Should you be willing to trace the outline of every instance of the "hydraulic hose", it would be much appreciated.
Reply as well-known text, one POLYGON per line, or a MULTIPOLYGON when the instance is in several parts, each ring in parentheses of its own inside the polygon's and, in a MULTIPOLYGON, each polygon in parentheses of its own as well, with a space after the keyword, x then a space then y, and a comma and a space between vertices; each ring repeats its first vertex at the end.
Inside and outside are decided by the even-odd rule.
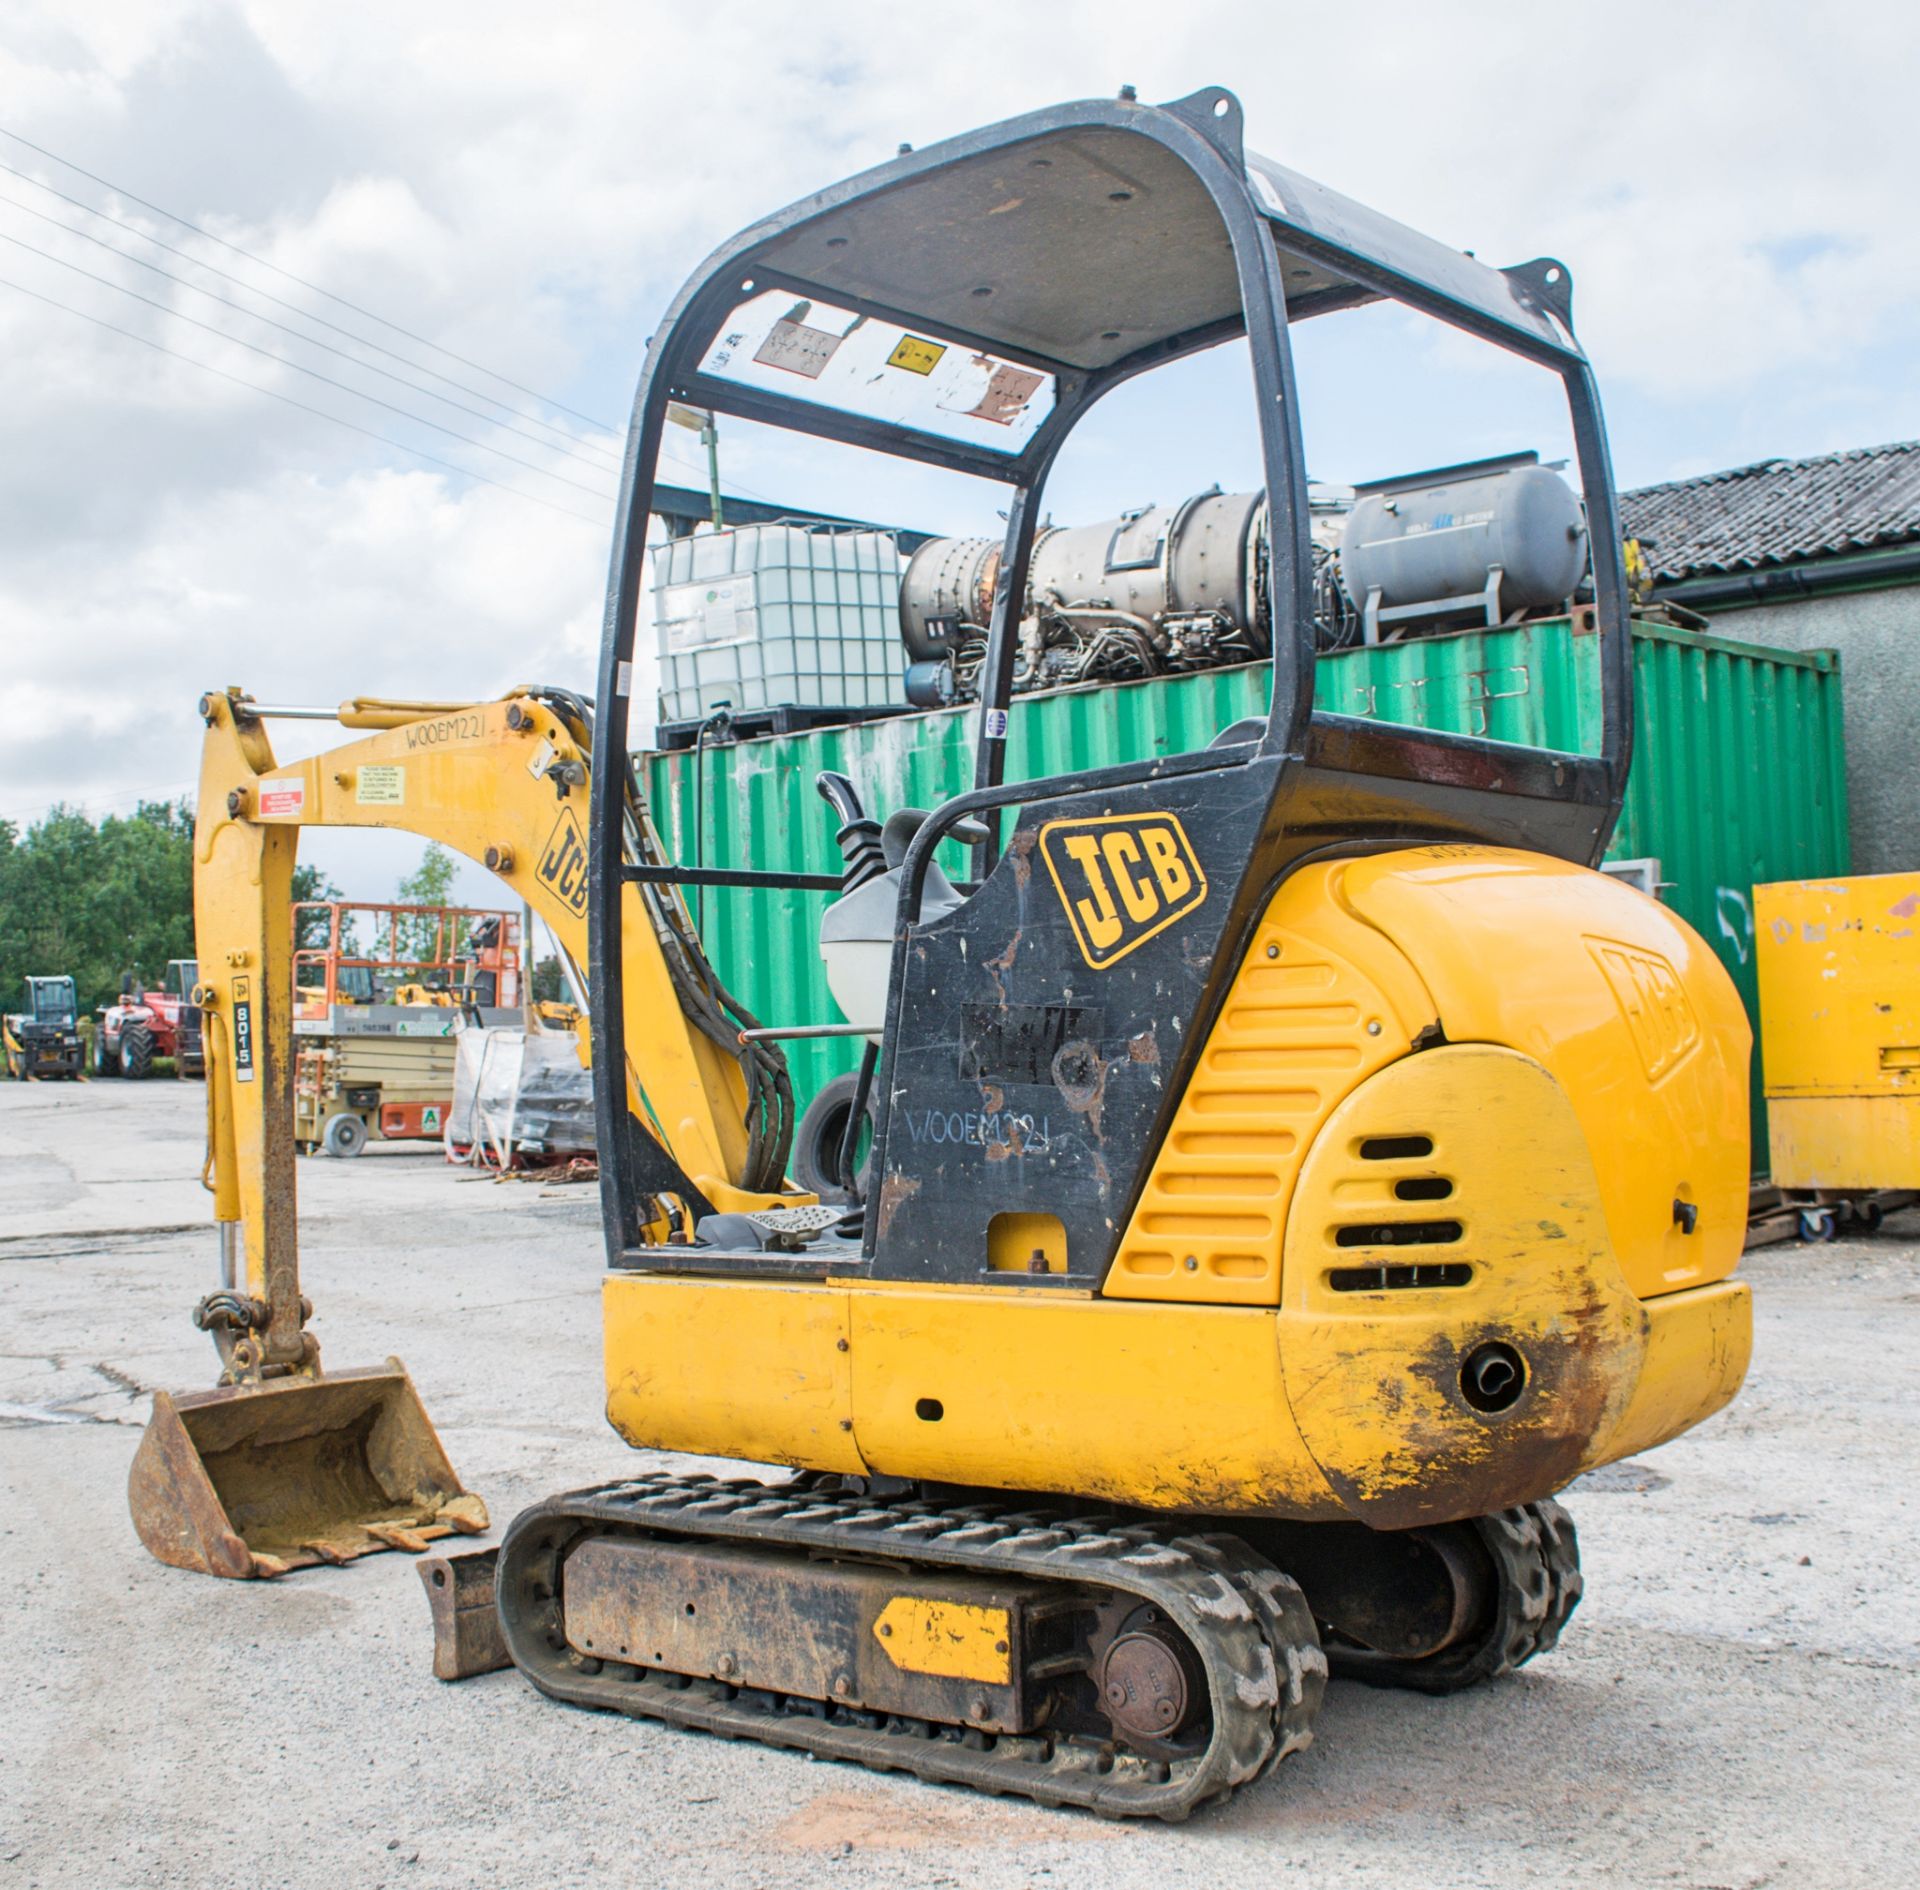
MULTIPOLYGON (((788 1064, 777 1042, 763 1040, 742 1041, 741 1032, 760 1029, 758 1021, 722 984, 682 904, 669 885, 643 882, 637 890, 653 926, 682 1011, 708 1039, 739 1063, 746 1086, 748 1147, 740 1186, 752 1192, 775 1193, 783 1187, 795 1123, 794 1097, 788 1064)), ((624 768, 623 857, 630 863, 662 866, 670 863, 650 820, 630 755, 624 768)), ((566 723, 589 755, 594 737, 594 706, 590 699, 554 685, 528 689, 566 723)))

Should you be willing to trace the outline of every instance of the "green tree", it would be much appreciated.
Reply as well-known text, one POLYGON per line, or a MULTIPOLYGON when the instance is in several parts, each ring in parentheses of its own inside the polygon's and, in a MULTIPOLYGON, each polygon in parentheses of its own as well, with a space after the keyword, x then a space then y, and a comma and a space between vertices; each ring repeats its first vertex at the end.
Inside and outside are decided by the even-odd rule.
MULTIPOLYGON (((145 987, 158 987, 169 959, 194 957, 192 808, 182 802, 141 802, 132 814, 93 821, 79 810, 59 805, 23 831, 14 822, 0 821, 0 1009, 16 1009, 26 975, 72 975, 82 1014, 115 1001, 126 977, 145 987)), ((302 864, 293 874, 293 900, 338 900, 342 894, 316 867, 302 864)), ((324 946, 323 927, 297 944, 324 946)))
MULTIPOLYGON (((395 895, 398 903, 437 907, 448 904, 456 872, 455 858, 441 843, 430 841, 424 851, 418 868, 399 882, 395 895)), ((428 960, 435 956, 440 931, 435 922, 423 919, 399 924, 394 956, 406 960, 428 960)))
POLYGON ((82 1011, 114 1000, 125 976, 147 986, 159 983, 169 958, 193 956, 192 883, 192 809, 183 802, 141 802, 129 816, 109 816, 96 824, 79 810, 59 805, 22 833, 10 823, 0 823, 0 994, 9 1009, 18 1003, 23 975, 72 975, 82 1011))

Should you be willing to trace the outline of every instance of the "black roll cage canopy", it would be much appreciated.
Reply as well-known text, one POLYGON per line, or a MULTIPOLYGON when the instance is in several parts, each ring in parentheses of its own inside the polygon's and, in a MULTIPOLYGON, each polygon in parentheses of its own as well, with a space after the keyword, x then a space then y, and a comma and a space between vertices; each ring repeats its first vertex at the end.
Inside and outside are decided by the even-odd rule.
MULTIPOLYGON (((1137 374, 1244 335, 1249 343, 1268 505, 1273 687, 1267 723, 1252 752, 1300 756, 1320 767, 1595 809, 1591 858, 1603 853, 1621 803, 1632 747, 1631 652, 1616 499, 1595 378, 1572 332, 1570 273, 1552 258, 1494 269, 1244 149, 1241 105, 1229 90, 1211 87, 1161 107, 1122 98, 1057 105, 902 155, 776 213, 719 247, 684 285, 648 346, 629 428, 605 609, 598 698, 604 725, 593 754, 592 918, 598 939, 618 937, 622 879, 697 879, 697 874, 624 863, 622 818, 634 658, 655 467, 671 401, 997 480, 1012 490, 980 684, 980 730, 972 791, 942 804, 916 835, 902 872, 901 915, 912 915, 937 841, 964 814, 985 813, 995 834, 983 865, 994 864, 999 808, 1059 791, 1059 781, 1004 786, 1006 724, 1020 611, 1045 478, 1065 438, 1100 398, 1137 374), (1539 750, 1314 710, 1314 635, 1306 473, 1288 323, 1384 299, 1421 311, 1556 373, 1564 385, 1588 516, 1601 660, 1602 739, 1597 757, 1539 750), (713 344, 745 302, 774 290, 1051 376, 1053 405, 1024 438, 989 444, 859 412, 714 372, 713 344)), ((590 971, 594 1014, 623 1067, 620 954, 595 943, 590 971)), ((1080 787, 1234 764, 1244 747, 1127 764, 1076 780, 1080 787)), ((606 1084, 600 1128, 604 1148, 628 1130, 606 1084)))

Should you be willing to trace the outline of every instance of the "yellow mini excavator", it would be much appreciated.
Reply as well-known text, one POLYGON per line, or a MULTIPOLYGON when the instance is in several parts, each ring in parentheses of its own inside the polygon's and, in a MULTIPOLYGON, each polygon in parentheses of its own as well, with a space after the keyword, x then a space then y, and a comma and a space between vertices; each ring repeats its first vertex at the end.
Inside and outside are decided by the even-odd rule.
MULTIPOLYGON (((909 153, 760 222, 699 268, 652 337, 636 398, 600 661, 590 886, 595 1063, 619 1069, 633 1028, 618 940, 629 890, 673 875, 630 858, 617 817, 653 468, 670 400, 997 481, 1007 489, 1004 548, 983 633, 975 788, 932 810, 869 819, 847 781, 823 781, 847 868, 820 942, 848 1021, 877 1037, 871 1199, 837 1223, 823 1209, 737 1214, 677 1187, 614 1085, 599 1083, 608 1418, 631 1443, 795 1467, 790 1483, 654 1474, 545 1503, 515 1521, 498 1556, 495 1604, 514 1663, 555 1698, 1052 1802, 1179 1818, 1306 1743, 1327 1671, 1442 1692, 1498 1675, 1553 1644, 1581 1591, 1572 1526, 1550 1497, 1584 1470, 1666 1440, 1725 1404, 1745 1370, 1746 1019, 1719 962, 1669 910, 1595 871, 1617 818, 1631 750, 1630 642, 1616 506, 1594 378, 1573 336, 1568 271, 1547 259, 1500 270, 1417 235, 1243 148, 1239 103, 1215 88, 1160 108, 1123 97, 1059 106, 909 153), (1535 365, 1565 392, 1590 538, 1599 753, 1550 752, 1315 710, 1311 522, 1289 336, 1297 324, 1369 301, 1397 301, 1535 365), (1257 555, 1270 626, 1271 713, 1200 751, 1010 785, 1003 767, 1017 636, 1046 475, 1067 435, 1112 388, 1171 359, 1245 335, 1271 524, 1257 555), (953 885, 934 863, 944 839, 971 847, 973 878, 953 885)), ((1485 520, 1425 518, 1405 493, 1383 511, 1408 556, 1458 543, 1485 520)))
MULTIPOLYGON (((498 1550, 494 1610, 512 1662, 554 1699, 1114 1815, 1186 1816, 1306 1745, 1328 1673, 1443 1693, 1495 1677, 1554 1645, 1581 1592, 1574 1529, 1551 1497, 1583 1471, 1661 1443, 1723 1407, 1745 1373, 1746 1020, 1718 961, 1668 909, 1595 871, 1619 814, 1631 750, 1631 649, 1616 506, 1597 394, 1558 262, 1490 268, 1245 150, 1238 101, 1214 88, 1161 107, 1123 97, 1057 106, 900 157, 749 228, 700 267, 653 336, 637 394, 612 566, 582 849, 603 1214, 607 1416, 631 1444, 739 1460, 735 1478, 650 1471, 527 1510, 498 1550), (875 1141, 868 1198, 834 1208, 799 1201, 710 1144, 728 1111, 680 1105, 649 1073, 658 1039, 686 1028, 634 933, 653 922, 636 901, 704 880, 638 839, 626 746, 654 465, 672 401, 1000 482, 1008 521, 987 622, 944 626, 982 645, 974 788, 934 808, 869 816, 852 781, 822 779, 846 867, 819 941, 849 1028, 869 1037, 875 1141), (1315 709, 1314 563, 1290 330, 1325 313, 1396 301, 1540 369, 1566 396, 1584 501, 1593 591, 1579 618, 1601 715, 1593 753, 1536 749, 1315 709), (1013 784, 1004 777, 1019 624, 1048 468, 1100 397, 1139 373, 1242 335, 1248 344, 1269 526, 1251 555, 1270 630, 1271 711, 1202 750, 1013 784)), ((274 771, 257 752, 224 817, 204 789, 202 845, 268 858, 300 796, 350 795, 351 772, 274 771)), ((202 932, 210 1047, 264 1040, 239 1019, 259 943, 220 953, 202 932)), ((1394 506, 1410 557, 1484 525, 1394 506)), ((298 1313, 282 1297, 256 1337, 299 1370, 298 1313)), ((421 756, 492 735, 450 713, 421 756)))

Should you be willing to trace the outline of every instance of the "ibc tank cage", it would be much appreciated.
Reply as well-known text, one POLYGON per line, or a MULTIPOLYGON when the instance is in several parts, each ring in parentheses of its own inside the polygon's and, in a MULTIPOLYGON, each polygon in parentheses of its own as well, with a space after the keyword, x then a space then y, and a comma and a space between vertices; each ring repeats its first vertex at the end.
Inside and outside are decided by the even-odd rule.
MULTIPOLYGON (((886 1176, 891 1126, 952 1087, 956 1009, 982 977, 981 937, 1004 926, 1024 887, 1039 823, 1090 807, 1183 809, 1213 891, 1175 946, 1148 939, 1101 987, 1121 1013, 1150 1000, 1180 1025, 1172 1069, 1116 1071, 1107 1091, 1102 1172, 1059 1177, 1058 1210, 1096 1255, 1179 1094, 1243 941, 1282 877, 1316 852, 1453 840, 1512 845, 1597 864, 1618 817, 1631 747, 1630 651, 1616 501, 1595 380, 1572 331, 1569 272, 1550 258, 1494 269, 1244 149, 1241 106, 1230 91, 1212 87, 1160 107, 1128 97, 1057 105, 903 155, 766 218, 714 252, 682 289, 652 340, 636 393, 612 554, 599 685, 606 726, 594 749, 591 924, 596 1066, 626 1065, 620 929, 624 882, 739 883, 741 878, 629 859, 622 829, 633 668, 656 459, 670 401, 998 481, 1008 489, 1003 554, 988 631, 972 789, 935 808, 906 851, 881 1058, 887 1107, 877 1131, 875 1175, 886 1176), (1316 711, 1309 498, 1288 326, 1385 298, 1545 368, 1563 387, 1590 525, 1602 706, 1597 754, 1560 752, 1316 711), (1070 777, 1005 782, 1014 637, 1046 478, 1065 438, 1103 396, 1138 373, 1245 335, 1268 506, 1273 686, 1264 720, 1197 754, 1149 757, 1070 777), (990 832, 974 849, 978 887, 949 919, 918 926, 920 891, 940 840, 970 814, 990 832)), ((609 1261, 654 1266, 638 1235, 658 1196, 711 1210, 665 1146, 631 1122, 618 1085, 601 1084, 597 1100, 609 1261)), ((884 1218, 892 1268, 934 1268, 965 1182, 958 1176, 888 1195, 866 1226, 868 1260, 884 1218)), ((805 876, 765 873, 753 883, 807 885, 805 876)), ((1010 976, 998 1002, 1023 1001, 1010 976)))
POLYGON ((659 663, 659 720, 664 724, 696 722, 724 706, 739 713, 786 706, 864 708, 900 701, 898 603, 904 561, 894 532, 813 521, 780 521, 687 534, 655 547, 653 605, 659 663))

